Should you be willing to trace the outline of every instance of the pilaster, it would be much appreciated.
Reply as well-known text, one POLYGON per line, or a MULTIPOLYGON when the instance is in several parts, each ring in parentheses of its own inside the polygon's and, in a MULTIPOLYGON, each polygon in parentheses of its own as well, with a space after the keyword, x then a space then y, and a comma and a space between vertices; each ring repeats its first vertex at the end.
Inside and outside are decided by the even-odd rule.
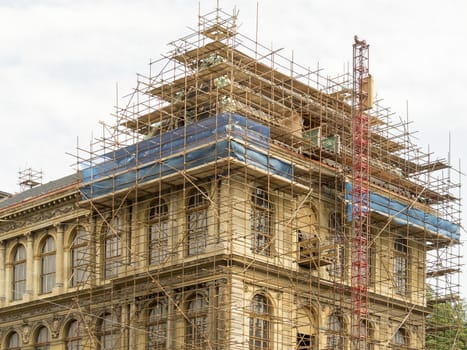
POLYGON ((64 285, 64 228, 63 224, 55 224, 56 234, 56 288, 58 292, 62 292, 64 285))

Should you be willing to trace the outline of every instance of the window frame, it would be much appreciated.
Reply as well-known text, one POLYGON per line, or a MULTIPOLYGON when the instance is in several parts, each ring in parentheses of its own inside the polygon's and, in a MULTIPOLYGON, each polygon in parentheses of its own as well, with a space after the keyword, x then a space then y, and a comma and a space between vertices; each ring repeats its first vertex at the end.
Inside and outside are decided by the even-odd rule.
POLYGON ((186 304, 185 337, 184 337, 186 349, 204 349, 208 340, 208 324, 209 302, 206 295, 199 293, 195 293, 186 300, 186 304))
POLYGON ((250 304, 249 325, 249 342, 248 344, 249 350, 268 350, 272 348, 272 309, 270 299, 265 295, 257 292, 253 297, 250 304))
POLYGON ((345 237, 343 225, 343 220, 342 215, 339 211, 334 211, 329 214, 328 219, 328 231, 329 241, 336 246, 336 251, 335 262, 330 265, 327 269, 330 276, 342 279, 345 277, 345 262, 346 258, 345 249, 345 237))
POLYGON ((55 238, 49 234, 41 242, 41 252, 40 256, 41 264, 41 272, 40 276, 41 284, 41 293, 44 294, 50 293, 52 292, 56 282, 56 274, 57 270, 56 261, 56 254, 57 256, 55 238))
POLYGON ((12 270, 12 281, 11 285, 12 291, 12 301, 22 300, 23 296, 26 291, 27 271, 27 251, 23 244, 19 244, 13 249, 12 270), (24 254, 24 258, 20 257, 17 257, 20 249, 24 254), (19 267, 23 269, 19 272, 19 267), (16 276, 20 274, 22 276, 16 276), (21 288, 17 287, 20 286, 21 288))
POLYGON ((399 327, 393 335, 392 340, 392 348, 395 350, 400 350, 407 349, 409 344, 409 340, 407 330, 403 327, 399 327))
POLYGON ((397 294, 405 296, 409 291, 409 259, 410 255, 408 243, 408 239, 401 237, 397 237, 394 239, 393 252, 394 252, 393 257, 393 271, 394 289, 397 294))
POLYGON ((149 264, 151 265, 163 263, 166 259, 168 255, 169 224, 169 207, 164 198, 159 197, 151 202, 148 211, 148 256, 149 264))
POLYGON ((115 350, 120 348, 120 345, 118 343, 120 339, 118 334, 116 332, 120 333, 120 325, 117 318, 115 314, 109 313, 105 313, 101 318, 97 334, 98 342, 97 350, 115 350), (106 347, 107 340, 110 340, 110 347, 106 347))
POLYGON ((250 199, 251 208, 250 215, 251 248, 254 253, 270 256, 272 250, 274 218, 274 209, 268 192, 261 187, 256 187, 251 194, 250 199))
POLYGON ((123 217, 119 215, 114 217, 108 222, 104 224, 102 241, 103 247, 103 265, 102 272, 104 280, 117 277, 120 271, 121 261, 123 258, 122 252, 123 238, 123 217))
POLYGON ((38 330, 37 328, 34 344, 34 349, 37 350, 49 350, 51 344, 50 333, 49 329, 45 326, 41 326, 38 330), (45 340, 40 338, 45 337, 45 340), (45 333, 42 332, 44 331, 45 333))
POLYGON ((7 336, 5 345, 7 350, 21 350, 21 338, 18 332, 14 331, 10 333, 7 336), (14 336, 17 341, 17 344, 11 344, 14 336))
POLYGON ((371 323, 368 319, 364 319, 360 321, 360 332, 364 335, 360 336, 366 341, 364 343, 360 343, 359 348, 360 346, 360 350, 372 350, 374 347, 374 329, 371 323))
POLYGON ((167 345, 168 325, 168 305, 165 299, 161 298, 149 306, 147 314, 146 326, 147 334, 147 350, 159 350, 166 349, 167 345), (163 339, 163 341, 158 341, 158 339, 163 339), (155 336, 156 339, 151 339, 155 336))
POLYGON ((316 309, 303 306, 297 309, 297 316, 296 339, 296 343, 295 350, 310 350, 318 348, 319 336, 319 330, 316 323, 318 323, 316 309), (303 327, 304 323, 307 326, 303 327))
POLYGON ((82 338, 80 334, 80 323, 77 319, 73 319, 68 322, 66 330, 65 346, 67 350, 79 350, 83 349, 82 338), (74 333, 72 333, 72 326, 73 328, 75 324, 77 328, 73 329, 74 333))
POLYGON ((72 239, 70 247, 70 286, 75 287, 82 286, 86 282, 89 277, 89 273, 88 269, 89 265, 89 261, 86 260, 86 256, 90 257, 88 237, 88 233, 86 229, 82 226, 77 226, 73 231, 71 235, 72 239))
POLYGON ((326 336, 326 348, 329 349, 344 350, 344 339, 341 332, 345 329, 343 319, 340 313, 334 312, 329 315, 327 319, 327 330, 328 334, 326 336))
POLYGON ((207 192, 202 188, 191 190, 187 203, 186 219, 187 223, 187 256, 195 256, 205 252, 208 242, 208 213, 210 204, 207 198, 208 198, 207 192))

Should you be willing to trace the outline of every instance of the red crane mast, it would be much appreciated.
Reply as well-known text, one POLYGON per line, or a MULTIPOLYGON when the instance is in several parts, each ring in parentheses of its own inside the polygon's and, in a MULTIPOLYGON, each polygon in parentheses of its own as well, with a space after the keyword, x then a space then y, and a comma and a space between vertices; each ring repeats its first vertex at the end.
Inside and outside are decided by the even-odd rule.
POLYGON ((352 192, 352 223, 351 256, 351 287, 352 339, 353 349, 367 349, 368 337, 368 296, 369 274, 369 182, 370 175, 369 164, 370 151, 369 122, 369 115, 367 111, 371 108, 372 98, 372 79, 369 73, 369 45, 363 40, 359 40, 355 35, 355 41, 353 45, 353 68, 352 129, 352 147, 353 153, 351 174, 352 192))

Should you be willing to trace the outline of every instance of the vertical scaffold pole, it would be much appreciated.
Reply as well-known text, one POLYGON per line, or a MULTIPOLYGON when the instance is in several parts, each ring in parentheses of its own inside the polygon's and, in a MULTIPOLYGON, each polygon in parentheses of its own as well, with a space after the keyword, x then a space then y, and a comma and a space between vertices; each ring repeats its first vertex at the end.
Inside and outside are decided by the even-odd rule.
POLYGON ((371 108, 371 77, 369 73, 369 45, 355 36, 355 41, 353 45, 353 58, 352 141, 353 154, 352 159, 352 193, 352 225, 351 258, 351 281, 352 349, 367 350, 368 336, 368 294, 369 272, 368 260, 369 240, 369 171, 369 117, 367 110, 371 108))

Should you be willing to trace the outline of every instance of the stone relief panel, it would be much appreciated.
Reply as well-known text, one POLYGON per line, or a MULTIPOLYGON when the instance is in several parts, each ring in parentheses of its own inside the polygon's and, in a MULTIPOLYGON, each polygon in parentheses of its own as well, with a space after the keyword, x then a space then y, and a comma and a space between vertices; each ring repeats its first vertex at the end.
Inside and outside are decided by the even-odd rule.
POLYGON ((76 208, 76 204, 70 204, 49 210, 46 210, 30 216, 24 215, 14 220, 9 221, 5 224, 0 227, 0 233, 8 232, 40 222, 46 221, 59 216, 72 212, 76 208))

